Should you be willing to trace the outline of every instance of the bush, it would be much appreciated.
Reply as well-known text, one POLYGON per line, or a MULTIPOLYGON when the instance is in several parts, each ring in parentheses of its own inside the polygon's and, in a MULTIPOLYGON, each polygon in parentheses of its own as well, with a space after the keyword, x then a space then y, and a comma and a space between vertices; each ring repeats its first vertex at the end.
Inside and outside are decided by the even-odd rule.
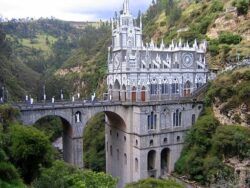
POLYGON ((239 44, 241 42, 242 38, 240 35, 235 34, 228 32, 222 32, 219 37, 219 42, 225 44, 230 44, 228 45, 233 44, 239 44))
POLYGON ((208 48, 208 49, 212 56, 215 56, 219 54, 219 47, 215 45, 210 45, 208 48))
POLYGON ((138 182, 127 184, 125 188, 139 188, 137 187, 146 188, 162 188, 166 187, 167 188, 167 187, 172 188, 183 188, 183 186, 179 184, 172 180, 165 180, 149 178, 147 179, 138 181, 138 182))
POLYGON ((223 5, 222 1, 218 0, 214 0, 213 2, 210 10, 213 12, 216 12, 223 11, 223 9, 224 5, 223 5))
POLYGON ((236 6, 238 15, 246 15, 248 12, 249 4, 249 0, 237 0, 233 2, 233 5, 236 6))
POLYGON ((239 97, 244 101, 249 100, 250 98, 250 85, 243 87, 239 92, 239 97))

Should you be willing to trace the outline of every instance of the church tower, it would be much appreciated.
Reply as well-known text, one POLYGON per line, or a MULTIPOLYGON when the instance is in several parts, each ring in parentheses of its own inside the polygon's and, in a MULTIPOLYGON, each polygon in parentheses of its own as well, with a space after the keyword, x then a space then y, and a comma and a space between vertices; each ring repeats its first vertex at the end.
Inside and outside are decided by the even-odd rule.
POLYGON ((142 32, 141 23, 140 26, 136 26, 136 21, 130 13, 129 8, 129 0, 125 0, 123 6, 123 8, 119 17, 115 17, 112 22, 112 47, 113 51, 122 50, 120 49, 137 48, 141 48, 142 46, 142 32))

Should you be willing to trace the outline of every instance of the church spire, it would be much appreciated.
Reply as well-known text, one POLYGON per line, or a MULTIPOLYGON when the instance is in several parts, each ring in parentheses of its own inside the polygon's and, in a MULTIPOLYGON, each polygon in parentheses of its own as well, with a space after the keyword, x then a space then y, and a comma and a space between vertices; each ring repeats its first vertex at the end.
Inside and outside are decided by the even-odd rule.
POLYGON ((123 9, 123 14, 129 14, 129 0, 124 0, 123 9))

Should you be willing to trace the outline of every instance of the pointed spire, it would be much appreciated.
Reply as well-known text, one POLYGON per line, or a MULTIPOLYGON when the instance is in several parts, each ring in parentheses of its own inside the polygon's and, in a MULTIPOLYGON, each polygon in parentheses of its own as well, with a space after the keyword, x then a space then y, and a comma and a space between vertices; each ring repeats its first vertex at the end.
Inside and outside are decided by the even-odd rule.
POLYGON ((129 14, 129 0, 124 0, 123 9, 123 14, 127 14, 125 15, 129 14))
POLYGON ((140 14, 140 27, 142 31, 142 14, 140 14))
POLYGON ((114 20, 113 19, 111 20, 112 32, 114 29, 114 20))
POLYGON ((165 45, 164 47, 164 43, 163 39, 162 39, 160 48, 163 49, 164 49, 165 45))
POLYGON ((153 48, 155 47, 153 39, 151 37, 151 40, 150 47, 153 48))
POLYGON ((193 48, 198 48, 197 40, 195 39, 193 46, 193 48))

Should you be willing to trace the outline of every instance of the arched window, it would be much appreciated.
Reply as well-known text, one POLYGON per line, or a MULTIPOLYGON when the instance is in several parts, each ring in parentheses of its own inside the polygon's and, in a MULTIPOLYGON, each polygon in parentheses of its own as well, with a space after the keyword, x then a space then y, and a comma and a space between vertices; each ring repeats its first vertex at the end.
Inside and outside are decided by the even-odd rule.
POLYGON ((178 108, 173 114, 173 125, 174 127, 178 127, 181 126, 182 120, 182 113, 178 108))
POLYGON ((177 79, 174 79, 171 86, 172 88, 172 94, 178 94, 180 92, 179 89, 179 84, 177 79))
POLYGON ((127 155, 128 154, 124 153, 124 164, 127 165, 127 155))
POLYGON ((166 144, 168 143, 168 138, 164 138, 163 143, 166 144))
POLYGON ((192 114, 192 125, 196 124, 195 123, 196 118, 195 114, 192 114))
POLYGON ((150 115, 148 115, 148 127, 149 131, 151 129, 156 129, 157 121, 157 114, 153 114, 155 113, 153 112, 152 111, 150 115))
POLYGON ((141 89, 141 100, 143 103, 146 99, 146 89, 144 85, 141 89))
POLYGON ((177 136, 176 140, 178 141, 176 142, 180 142, 180 136, 177 136))
POLYGON ((117 160, 119 160, 119 149, 117 149, 117 160))
POLYGON ((136 93, 137 89, 134 85, 132 88, 132 102, 135 102, 136 100, 136 93))
POLYGON ((150 152, 149 150, 148 157, 148 161, 147 159, 148 164, 147 168, 148 170, 152 170, 155 169, 155 165, 156 151, 152 150, 150 152))
POLYGON ((82 120, 81 111, 80 113, 79 111, 75 113, 75 123, 80 123, 82 120))
POLYGON ((135 172, 138 172, 138 160, 139 159, 135 158, 135 172))
POLYGON ((149 146, 153 146, 153 140, 150 140, 149 146))
POLYGON ((203 85, 201 77, 199 77, 197 81, 196 86, 198 88, 202 86, 203 85))
POLYGON ((150 94, 152 95, 156 95, 157 94, 158 86, 156 83, 152 83, 151 85, 150 83, 150 94))
POLYGON ((161 86, 161 94, 165 94, 165 95, 169 93, 168 88, 168 84, 166 83, 162 83, 161 86))
POLYGON ((113 99, 118 100, 120 100, 120 84, 118 80, 116 80, 114 86, 113 95, 113 99))
POLYGON ((192 82, 188 81, 184 84, 184 96, 187 97, 191 95, 191 83, 192 82))

